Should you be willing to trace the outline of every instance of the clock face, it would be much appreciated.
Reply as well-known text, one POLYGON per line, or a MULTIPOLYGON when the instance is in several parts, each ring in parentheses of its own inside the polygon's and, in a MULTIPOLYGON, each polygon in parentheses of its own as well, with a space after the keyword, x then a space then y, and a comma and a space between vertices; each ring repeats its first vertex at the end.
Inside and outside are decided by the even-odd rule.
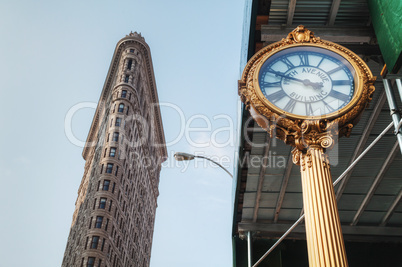
POLYGON ((337 53, 319 47, 307 46, 300 47, 298 46, 285 49, 278 52, 267 59, 261 67, 259 74, 258 80, 261 91, 267 100, 282 111, 300 116, 323 116, 337 111, 344 107, 352 100, 355 89, 354 76, 355 78, 355 72, 351 64, 345 59, 337 53))

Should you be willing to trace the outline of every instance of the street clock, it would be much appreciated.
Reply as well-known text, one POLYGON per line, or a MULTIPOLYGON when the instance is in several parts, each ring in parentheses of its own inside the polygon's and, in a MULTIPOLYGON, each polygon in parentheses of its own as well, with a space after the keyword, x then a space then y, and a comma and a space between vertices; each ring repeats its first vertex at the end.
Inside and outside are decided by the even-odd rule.
POLYGON ((328 140, 328 134, 332 138, 344 135, 349 135, 352 128, 357 122, 361 113, 372 98, 375 78, 364 61, 351 51, 337 44, 315 37, 313 33, 300 25, 284 39, 268 46, 256 53, 247 64, 239 84, 239 94, 254 118, 260 126, 284 141, 304 151, 310 142, 306 139, 308 131, 314 130, 318 135, 322 133, 327 136, 324 143, 319 142, 325 148, 332 146, 335 140, 328 140))
POLYGON ((294 148, 292 152, 292 161, 300 166, 307 245, 310 266, 318 267, 331 266, 348 266, 337 205, 331 177, 329 160, 325 150, 332 147, 340 136, 348 136, 373 96, 375 78, 364 61, 351 51, 337 44, 315 37, 313 33, 302 26, 299 26, 285 38, 258 51, 248 62, 239 81, 239 95, 255 121, 272 136, 275 136, 294 148))

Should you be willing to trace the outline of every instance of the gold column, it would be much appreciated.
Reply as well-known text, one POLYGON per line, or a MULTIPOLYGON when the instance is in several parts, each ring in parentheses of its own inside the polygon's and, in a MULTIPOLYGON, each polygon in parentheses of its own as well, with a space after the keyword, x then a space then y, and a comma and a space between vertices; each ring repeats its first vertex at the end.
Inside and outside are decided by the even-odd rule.
POLYGON ((330 172, 330 167, 327 155, 325 155, 322 147, 318 145, 310 145, 305 153, 299 152, 304 206, 307 243, 308 248, 309 266, 343 267, 348 265, 341 228, 335 195, 330 172))

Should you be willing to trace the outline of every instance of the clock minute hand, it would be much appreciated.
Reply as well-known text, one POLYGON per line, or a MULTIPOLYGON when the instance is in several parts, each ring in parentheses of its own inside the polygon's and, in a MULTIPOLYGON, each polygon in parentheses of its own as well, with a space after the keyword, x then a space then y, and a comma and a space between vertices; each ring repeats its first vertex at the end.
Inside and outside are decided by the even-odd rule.
POLYGON ((298 81, 302 83, 307 86, 311 86, 315 89, 319 89, 324 86, 323 85, 322 83, 314 83, 307 79, 302 80, 294 77, 288 76, 280 72, 272 71, 276 76, 280 76, 285 78, 288 79, 298 81))
POLYGON ((275 74, 277 75, 275 76, 279 76, 284 77, 284 78, 293 80, 298 81, 304 83, 305 83, 303 80, 299 79, 289 76, 288 76, 283 73, 274 71, 270 71, 275 74))

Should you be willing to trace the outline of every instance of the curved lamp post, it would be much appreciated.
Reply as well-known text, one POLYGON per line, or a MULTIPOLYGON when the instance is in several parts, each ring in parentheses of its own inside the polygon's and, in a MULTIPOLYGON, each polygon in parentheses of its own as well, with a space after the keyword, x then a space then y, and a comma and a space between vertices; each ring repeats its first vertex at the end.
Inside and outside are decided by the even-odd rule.
POLYGON ((174 158, 178 161, 185 161, 192 160, 195 158, 200 158, 205 159, 212 162, 220 167, 224 170, 233 178, 233 175, 224 167, 215 161, 203 156, 199 156, 191 154, 180 152, 178 152, 174 154, 174 158))

